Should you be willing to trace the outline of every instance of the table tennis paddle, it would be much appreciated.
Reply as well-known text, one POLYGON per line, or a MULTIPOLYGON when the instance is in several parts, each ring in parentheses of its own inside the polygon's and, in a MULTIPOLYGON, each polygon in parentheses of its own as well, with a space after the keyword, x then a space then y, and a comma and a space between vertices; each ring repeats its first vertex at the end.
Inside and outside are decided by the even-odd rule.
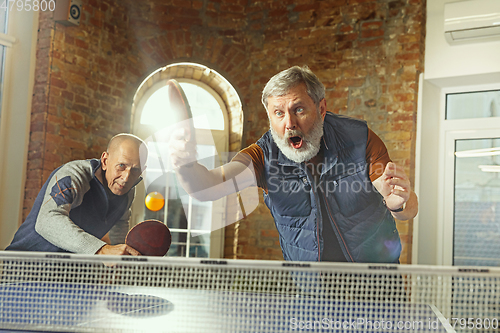
POLYGON ((125 240, 125 244, 135 249, 145 256, 164 256, 169 250, 171 243, 171 234, 168 227, 160 221, 150 219, 152 220, 146 220, 135 225, 128 233, 125 240))

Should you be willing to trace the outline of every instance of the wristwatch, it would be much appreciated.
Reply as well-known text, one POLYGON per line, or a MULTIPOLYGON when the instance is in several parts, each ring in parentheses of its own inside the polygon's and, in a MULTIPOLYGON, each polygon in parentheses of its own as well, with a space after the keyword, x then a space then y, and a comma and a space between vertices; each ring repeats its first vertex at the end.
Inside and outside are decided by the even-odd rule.
POLYGON ((392 212, 402 212, 404 209, 405 204, 403 204, 400 208, 393 210, 387 207, 385 200, 384 198, 383 202, 387 209, 392 212))

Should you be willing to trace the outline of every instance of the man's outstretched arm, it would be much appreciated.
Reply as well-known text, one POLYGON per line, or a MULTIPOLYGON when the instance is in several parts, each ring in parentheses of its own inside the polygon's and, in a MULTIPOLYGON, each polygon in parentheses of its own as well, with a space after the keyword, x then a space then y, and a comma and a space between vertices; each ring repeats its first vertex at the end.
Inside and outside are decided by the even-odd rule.
POLYGON ((252 185, 256 185, 255 176, 251 168, 242 163, 234 161, 217 168, 210 170, 196 161, 196 142, 185 140, 185 130, 181 128, 173 132, 169 144, 170 160, 176 172, 177 177, 185 191, 194 198, 201 201, 213 201, 242 190, 252 185))

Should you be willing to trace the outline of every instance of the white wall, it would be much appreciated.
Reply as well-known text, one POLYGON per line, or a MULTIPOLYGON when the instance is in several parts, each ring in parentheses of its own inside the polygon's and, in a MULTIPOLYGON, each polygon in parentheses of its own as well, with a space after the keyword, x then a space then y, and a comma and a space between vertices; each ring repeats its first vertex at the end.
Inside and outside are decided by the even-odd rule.
POLYGON ((25 175, 29 134, 31 108, 34 80, 34 71, 36 51, 36 43, 38 24, 38 12, 32 11, 20 11, 14 10, 9 12, 8 34, 16 38, 17 42, 7 51, 5 67, 4 85, 0 124, 0 249, 4 249, 10 242, 21 221, 24 192, 25 175))
MULTIPOLYGON (((436 80, 439 82, 446 78, 451 78, 480 75, 500 72, 500 40, 493 42, 473 43, 462 45, 449 45, 446 41, 444 35, 444 4, 458 1, 450 0, 427 0, 426 44, 425 53, 425 79, 431 81, 436 80)), ((464 81, 459 81, 454 84, 459 84, 464 81)))
POLYGON ((415 229, 413 244, 414 248, 412 262, 420 264, 447 264, 443 259, 443 240, 444 236, 443 221, 443 172, 454 172, 450 170, 439 171, 443 166, 443 154, 444 138, 443 131, 444 111, 443 94, 447 89, 465 87, 472 88, 500 82, 500 41, 488 42, 479 42, 461 45, 449 45, 446 41, 444 35, 444 4, 448 2, 457 2, 453 0, 427 0, 427 7, 425 69, 423 87, 419 92, 422 103, 420 107, 421 111, 418 115, 420 128, 417 137, 417 162, 416 178, 420 207, 415 229))

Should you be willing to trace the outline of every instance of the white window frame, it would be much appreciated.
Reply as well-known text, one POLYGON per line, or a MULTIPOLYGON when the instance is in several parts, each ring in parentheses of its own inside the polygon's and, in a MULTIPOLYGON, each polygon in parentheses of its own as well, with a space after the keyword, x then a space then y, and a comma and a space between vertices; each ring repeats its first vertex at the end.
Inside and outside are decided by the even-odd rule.
POLYGON ((12 47, 15 42, 16 44, 17 39, 14 37, 10 35, 2 33, 0 33, 0 45, 2 45, 8 47, 12 47))
POLYGON ((0 132, 0 151, 2 155, 0 159, 0 248, 5 248, 10 242, 14 234, 21 223, 24 200, 24 192, 30 129, 30 124, 32 100, 35 72, 37 39, 38 35, 38 12, 32 11, 20 11, 14 10, 9 13, 7 28, 8 35, 3 34, 0 38, 2 44, 8 47, 5 57, 5 67, 1 109, 0 132))
MULTIPOLYGON (((228 114, 225 104, 219 94, 203 82, 185 78, 174 78, 181 83, 185 82, 200 86, 212 95, 218 102, 222 110, 224 118, 224 130, 218 130, 196 129, 195 135, 198 142, 209 142, 214 141, 218 152, 227 152, 229 147, 228 114)), ((153 84, 144 94, 139 101, 137 106, 132 125, 132 133, 142 138, 146 138, 150 134, 141 130, 140 122, 140 118, 146 102, 153 93, 165 86, 166 80, 161 80, 153 84)), ((224 254, 224 227, 211 231, 210 240, 210 258, 222 258, 224 254)), ((223 222, 226 217, 225 206, 226 198, 222 198, 212 203, 212 221, 222 221, 217 225, 225 225, 223 222)), ((144 205, 142 200, 134 200, 132 211, 131 226, 141 222, 141 217, 144 216, 144 205)), ((146 194, 144 185, 142 184, 136 188, 136 198, 144 198, 146 194)), ((224 158, 228 156, 221 156, 221 164, 229 162, 224 158)), ((187 211, 186 217, 188 218, 188 229, 190 225, 190 215, 187 211)), ((187 245, 189 249, 190 232, 188 230, 187 245)), ((186 257, 189 257, 189 251, 186 251, 186 257)), ((189 202, 191 205, 192 199, 189 202)), ((165 208, 165 215, 167 211, 165 208)))
POLYGON ((454 93, 468 93, 492 90, 500 90, 500 84, 489 84, 487 85, 480 85, 466 86, 442 89, 440 106, 440 119, 442 119, 440 129, 440 144, 439 179, 443 180, 439 183, 438 194, 440 201, 438 205, 438 221, 444 221, 438 224, 438 265, 452 265, 453 261, 453 240, 454 226, 453 222, 454 210, 455 152, 455 140, 488 138, 500 136, 500 117, 449 120, 445 120, 446 106, 446 95, 454 93))

